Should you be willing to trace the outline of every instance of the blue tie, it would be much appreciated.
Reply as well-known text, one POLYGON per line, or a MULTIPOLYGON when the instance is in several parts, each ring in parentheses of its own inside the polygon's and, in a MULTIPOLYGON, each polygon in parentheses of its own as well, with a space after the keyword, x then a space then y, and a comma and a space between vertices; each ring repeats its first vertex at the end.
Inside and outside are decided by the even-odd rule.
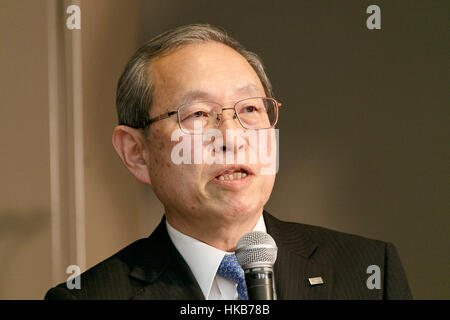
POLYGON ((238 300, 248 300, 247 286, 246 285, 244 272, 242 268, 239 264, 235 255, 236 254, 230 254, 224 256, 218 269, 217 274, 236 283, 237 283, 238 300))

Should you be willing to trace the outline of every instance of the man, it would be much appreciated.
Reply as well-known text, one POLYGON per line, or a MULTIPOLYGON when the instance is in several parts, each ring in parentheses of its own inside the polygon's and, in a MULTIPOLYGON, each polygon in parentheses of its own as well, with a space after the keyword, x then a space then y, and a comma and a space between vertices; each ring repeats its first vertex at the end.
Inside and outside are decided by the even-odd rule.
POLYGON ((235 281, 222 272, 224 260, 234 265, 239 275, 243 274, 233 255, 237 242, 245 233, 255 230, 270 233, 278 247, 278 257, 274 267, 275 290, 278 299, 407 299, 411 297, 407 281, 395 248, 391 244, 306 225, 280 221, 263 210, 274 186, 275 172, 265 170, 267 163, 261 162, 261 148, 265 152, 274 150, 273 139, 261 144, 252 143, 251 133, 257 133, 260 140, 264 131, 272 137, 281 104, 272 98, 271 84, 258 57, 245 49, 222 31, 208 25, 187 25, 161 34, 139 49, 129 62, 119 81, 117 95, 117 106, 119 122, 113 133, 113 144, 127 169, 141 182, 150 185, 166 210, 162 221, 149 238, 139 240, 85 272, 81 276, 81 289, 68 290, 64 282, 48 292, 45 299, 248 299, 244 282, 235 281), (222 161, 231 158, 238 159, 242 154, 245 160, 241 163, 222 161), (196 151, 201 153, 200 161, 193 163, 196 151), (374 279, 367 272, 369 266, 374 269, 374 279), (237 139, 230 139, 229 132, 235 132, 237 139), (318 284, 311 283, 312 278, 320 279, 318 284), (249 161, 256 154, 258 161, 249 161), (214 135, 206 137, 212 130, 214 135))

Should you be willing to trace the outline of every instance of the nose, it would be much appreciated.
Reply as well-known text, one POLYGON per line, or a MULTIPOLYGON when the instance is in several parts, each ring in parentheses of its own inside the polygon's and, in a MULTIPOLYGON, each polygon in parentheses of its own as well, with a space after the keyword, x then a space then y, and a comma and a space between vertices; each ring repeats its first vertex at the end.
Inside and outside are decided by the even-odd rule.
POLYGON ((222 133, 223 140, 221 145, 216 144, 215 147, 216 152, 227 152, 236 153, 241 152, 246 150, 246 142, 243 136, 243 129, 238 120, 237 115, 234 108, 223 108, 221 114, 217 114, 217 129, 222 133), (225 111, 229 111, 226 114, 225 111))

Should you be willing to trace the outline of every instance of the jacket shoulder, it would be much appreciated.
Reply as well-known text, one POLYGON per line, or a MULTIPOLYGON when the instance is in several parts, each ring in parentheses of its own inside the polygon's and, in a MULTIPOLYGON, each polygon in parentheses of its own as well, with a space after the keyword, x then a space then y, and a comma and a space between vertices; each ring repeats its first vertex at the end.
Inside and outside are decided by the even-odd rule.
POLYGON ((271 223, 276 225, 276 228, 282 230, 289 238, 289 233, 293 237, 300 234, 306 236, 311 241, 315 243, 320 247, 330 247, 337 246, 349 248, 372 248, 376 250, 385 250, 385 248, 388 243, 380 240, 368 238, 360 235, 339 231, 328 228, 306 224, 295 222, 280 220, 272 216, 271 219, 271 223))
POLYGON ((368 238, 358 235, 334 230, 327 228, 294 222, 282 221, 270 216, 268 226, 274 233, 275 239, 279 247, 287 247, 295 250, 299 249, 302 254, 312 258, 314 261, 328 265, 332 265, 335 268, 348 270, 352 269, 365 272, 370 265, 376 265, 383 266, 385 262, 387 243, 382 241, 368 238))
POLYGON ((381 288, 378 298, 387 299, 411 299, 412 297, 405 272, 403 268, 396 247, 391 243, 368 238, 362 236, 321 227, 294 222, 281 221, 270 216, 268 221, 279 237, 281 245, 292 247, 302 247, 302 243, 309 243, 309 246, 314 248, 310 255, 311 261, 333 268, 335 277, 335 288, 338 298, 342 296, 339 288, 345 288, 349 292, 357 292, 353 297, 362 298, 367 291, 366 282, 374 267, 381 271, 381 288), (355 288, 349 289, 353 282, 355 288))
POLYGON ((87 299, 129 299, 142 288, 142 284, 137 280, 129 276, 132 267, 136 256, 143 248, 147 239, 141 239, 134 242, 108 258, 100 262, 79 275, 80 288, 69 289, 65 281, 52 288, 46 293, 45 298, 47 300, 87 299))

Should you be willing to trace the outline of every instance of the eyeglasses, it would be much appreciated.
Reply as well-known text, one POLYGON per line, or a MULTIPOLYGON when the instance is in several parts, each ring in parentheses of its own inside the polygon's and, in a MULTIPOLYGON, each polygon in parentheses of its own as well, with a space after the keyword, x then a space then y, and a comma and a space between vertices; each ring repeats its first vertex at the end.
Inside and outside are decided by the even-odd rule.
POLYGON ((254 97, 241 100, 235 103, 232 108, 225 108, 218 103, 202 101, 189 103, 181 105, 177 110, 166 113, 147 120, 145 123, 144 128, 155 122, 165 119, 177 114, 179 126, 184 133, 191 134, 200 134, 209 129, 213 129, 219 127, 223 117, 223 111, 228 110, 234 110, 233 119, 237 119, 243 128, 256 130, 273 128, 276 124, 278 119, 278 110, 283 105, 273 98, 259 97, 254 97))

